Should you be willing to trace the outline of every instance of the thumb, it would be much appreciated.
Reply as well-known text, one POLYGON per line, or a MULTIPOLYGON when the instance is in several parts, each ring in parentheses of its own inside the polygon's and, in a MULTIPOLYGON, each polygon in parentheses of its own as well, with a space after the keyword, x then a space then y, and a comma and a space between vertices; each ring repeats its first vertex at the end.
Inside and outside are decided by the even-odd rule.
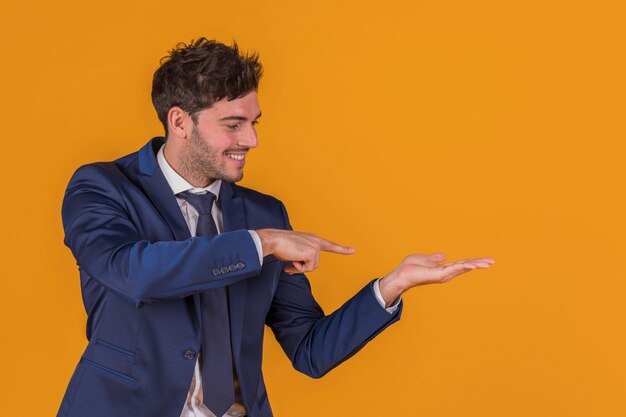
POLYGON ((293 274, 300 273, 303 271, 303 266, 302 262, 294 261, 289 265, 286 266, 282 269, 286 272, 291 275, 293 274))
POLYGON ((442 262, 446 259, 446 255, 444 253, 438 252, 436 252, 428 256, 429 260, 433 261, 434 262, 442 262))

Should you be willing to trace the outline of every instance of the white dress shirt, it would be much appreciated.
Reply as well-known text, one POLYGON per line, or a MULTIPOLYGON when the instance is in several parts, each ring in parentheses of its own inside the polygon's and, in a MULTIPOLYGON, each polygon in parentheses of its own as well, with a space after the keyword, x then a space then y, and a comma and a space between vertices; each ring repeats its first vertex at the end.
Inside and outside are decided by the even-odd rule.
MULTIPOLYGON (((218 233, 223 233, 223 220, 219 202, 219 193, 221 185, 221 180, 216 180, 206 187, 198 188, 193 186, 176 172, 169 164, 165 158, 162 146, 157 155, 157 160, 160 168, 174 195, 185 191, 189 191, 195 194, 203 194, 208 191, 213 193, 217 197, 211 213, 215 221, 218 233)), ((180 417, 217 417, 203 404, 202 378, 198 358, 196 362, 193 376, 187 398, 180 417)), ((191 236, 195 236, 198 217, 198 213, 192 205, 182 198, 176 197, 179 206, 190 232, 191 236)), ((235 402, 222 417, 240 417, 245 416, 245 410, 242 403, 238 380, 235 376, 235 402)), ((263 262, 263 254, 261 241, 256 231, 248 230, 256 246, 261 266, 263 262)), ((380 293, 379 280, 376 280, 373 286, 375 296, 383 308, 386 304, 380 293)), ((395 312, 400 301, 400 297, 391 307, 385 309, 390 313, 395 312)))

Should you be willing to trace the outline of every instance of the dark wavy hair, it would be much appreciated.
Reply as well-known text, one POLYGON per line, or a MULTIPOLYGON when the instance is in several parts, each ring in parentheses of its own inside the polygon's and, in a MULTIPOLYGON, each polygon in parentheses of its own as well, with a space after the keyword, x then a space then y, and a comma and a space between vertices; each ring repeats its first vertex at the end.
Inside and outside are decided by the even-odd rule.
POLYGON ((160 60, 160 67, 154 72, 152 87, 152 101, 159 119, 164 127, 166 137, 168 133, 167 114, 172 107, 177 106, 190 114, 194 123, 197 123, 196 112, 212 106, 215 102, 225 98, 232 100, 243 96, 257 88, 263 73, 263 68, 256 53, 242 55, 235 41, 231 47, 203 37, 188 44, 180 43, 160 60))

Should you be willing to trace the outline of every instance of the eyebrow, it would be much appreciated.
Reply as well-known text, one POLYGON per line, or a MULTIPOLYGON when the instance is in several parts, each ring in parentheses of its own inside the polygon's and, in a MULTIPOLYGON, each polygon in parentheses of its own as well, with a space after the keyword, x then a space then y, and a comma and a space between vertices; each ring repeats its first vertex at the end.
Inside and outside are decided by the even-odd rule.
MULTIPOLYGON (((219 121, 232 120, 247 121, 248 119, 247 117, 239 115, 233 115, 231 116, 227 116, 219 119, 219 121)), ((254 120, 258 119, 260 118, 262 114, 260 112, 259 114, 254 120)))

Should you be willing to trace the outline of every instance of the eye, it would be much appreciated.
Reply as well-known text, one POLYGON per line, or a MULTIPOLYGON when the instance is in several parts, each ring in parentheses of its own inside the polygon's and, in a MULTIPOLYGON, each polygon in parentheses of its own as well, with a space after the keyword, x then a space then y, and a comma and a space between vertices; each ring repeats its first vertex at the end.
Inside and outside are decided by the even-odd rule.
POLYGON ((236 125, 226 125, 229 129, 233 130, 237 130, 240 126, 239 124, 234 124, 236 125))
POLYGON ((259 123, 259 121, 257 120, 255 120, 251 123, 254 125, 260 124, 259 123))

